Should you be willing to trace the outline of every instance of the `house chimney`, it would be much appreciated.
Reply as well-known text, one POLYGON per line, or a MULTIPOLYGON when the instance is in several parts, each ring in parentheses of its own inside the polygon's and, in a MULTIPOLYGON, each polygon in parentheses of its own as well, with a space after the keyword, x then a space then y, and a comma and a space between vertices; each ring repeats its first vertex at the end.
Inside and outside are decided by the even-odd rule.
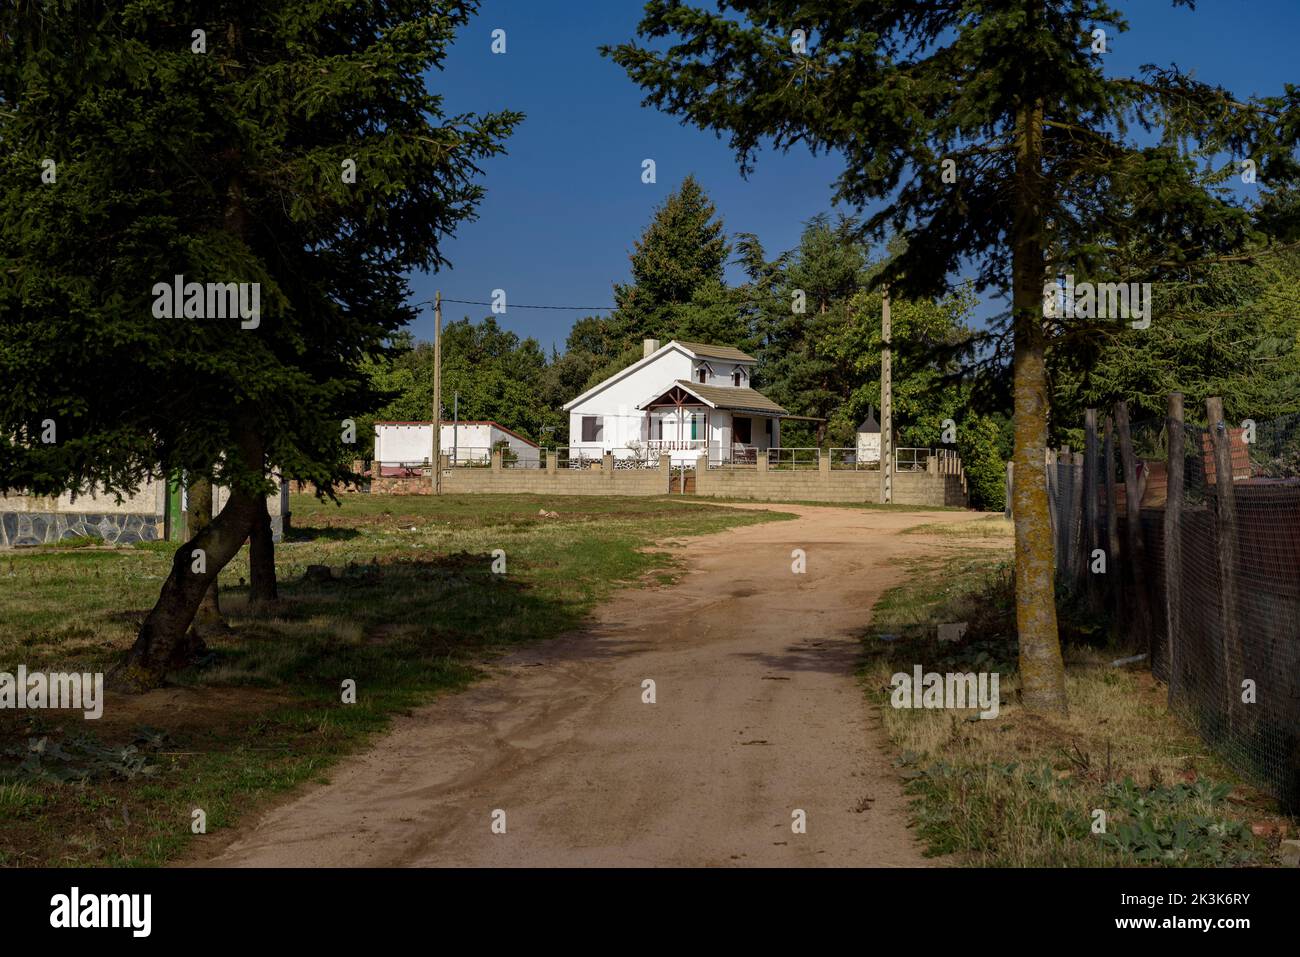
POLYGON ((658 339, 643 339, 643 358, 649 356, 660 348, 660 344, 658 339))

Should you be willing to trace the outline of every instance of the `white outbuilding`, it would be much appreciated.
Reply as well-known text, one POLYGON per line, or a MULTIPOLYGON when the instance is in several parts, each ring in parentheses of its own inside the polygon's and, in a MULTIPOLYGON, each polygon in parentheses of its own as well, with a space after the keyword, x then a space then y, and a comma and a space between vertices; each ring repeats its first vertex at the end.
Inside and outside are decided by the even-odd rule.
MULTIPOLYGON (((492 420, 442 422, 440 432, 440 451, 452 465, 489 464, 493 448, 503 447, 520 459, 536 460, 539 455, 539 445, 492 420)), ((432 456, 432 422, 404 421, 375 422, 375 443, 374 460, 380 475, 400 476, 414 468, 427 466, 432 456)))

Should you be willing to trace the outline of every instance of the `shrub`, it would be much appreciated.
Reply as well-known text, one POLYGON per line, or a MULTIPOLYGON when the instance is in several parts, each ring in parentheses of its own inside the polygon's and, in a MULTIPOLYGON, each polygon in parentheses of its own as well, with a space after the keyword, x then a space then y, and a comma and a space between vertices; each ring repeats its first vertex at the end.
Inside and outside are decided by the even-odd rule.
POLYGON ((966 473, 971 507, 988 511, 1002 511, 1005 506, 1005 463, 1000 448, 1001 431, 993 420, 984 416, 978 416, 967 421, 958 433, 958 451, 966 473))

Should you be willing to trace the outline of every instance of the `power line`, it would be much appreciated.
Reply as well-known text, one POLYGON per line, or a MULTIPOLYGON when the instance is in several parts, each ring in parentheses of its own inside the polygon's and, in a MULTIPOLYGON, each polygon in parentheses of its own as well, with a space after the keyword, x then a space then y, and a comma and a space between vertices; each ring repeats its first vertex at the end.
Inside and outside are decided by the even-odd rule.
MULTIPOLYGON (((508 303, 507 309, 532 309, 555 310, 586 311, 590 312, 603 311, 614 311, 617 307, 612 306, 608 307, 535 305, 508 303)), ((442 302, 447 303, 468 304, 488 306, 493 306, 498 304, 490 301, 461 300, 443 297, 442 302)))

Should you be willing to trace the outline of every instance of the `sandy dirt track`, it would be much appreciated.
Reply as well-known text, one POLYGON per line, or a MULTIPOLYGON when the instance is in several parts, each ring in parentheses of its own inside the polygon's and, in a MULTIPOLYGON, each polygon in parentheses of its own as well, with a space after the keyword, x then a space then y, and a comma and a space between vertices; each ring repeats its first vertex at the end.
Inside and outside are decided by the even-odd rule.
POLYGON ((911 866, 927 864, 906 826, 906 803, 854 671, 861 631, 878 596, 906 574, 897 560, 934 549, 927 537, 897 533, 920 523, 969 520, 971 513, 874 511, 831 507, 771 506, 800 516, 689 540, 683 551, 688 569, 673 586, 623 590, 598 610, 591 628, 493 661, 491 678, 403 717, 371 748, 334 768, 329 784, 314 786, 241 830, 209 864, 224 866, 911 866), (791 573, 793 548, 807 552, 807 574, 791 573), (807 833, 791 833, 793 810, 806 811, 807 833), (657 703, 642 703, 642 681, 655 680, 657 703), (492 833, 492 813, 506 811, 506 834, 492 833))

